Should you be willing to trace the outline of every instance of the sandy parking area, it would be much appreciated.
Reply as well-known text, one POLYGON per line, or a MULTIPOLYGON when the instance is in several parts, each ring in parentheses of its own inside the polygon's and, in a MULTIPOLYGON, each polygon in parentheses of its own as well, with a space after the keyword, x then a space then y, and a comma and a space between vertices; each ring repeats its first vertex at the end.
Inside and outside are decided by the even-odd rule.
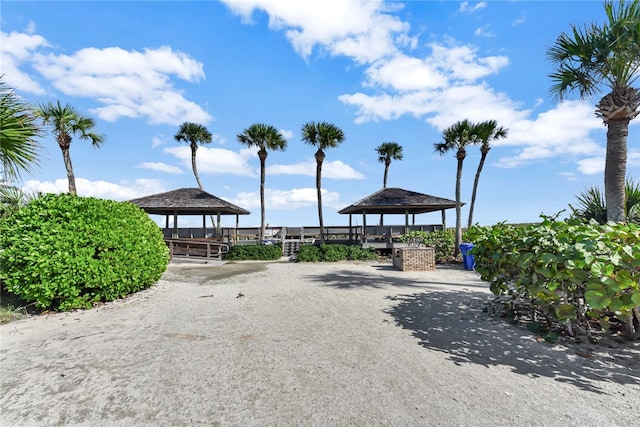
POLYGON ((528 331, 487 316, 481 310, 490 293, 477 274, 458 267, 442 267, 433 272, 401 272, 386 264, 350 263, 315 264, 278 262, 214 265, 172 264, 158 285, 126 299, 85 311, 37 316, 1 326, 0 363, 0 425, 13 426, 85 425, 90 426, 263 426, 288 425, 337 426, 391 425, 400 426, 575 425, 636 426, 640 411, 640 343, 619 345, 616 349, 584 345, 567 347, 539 342, 528 331))

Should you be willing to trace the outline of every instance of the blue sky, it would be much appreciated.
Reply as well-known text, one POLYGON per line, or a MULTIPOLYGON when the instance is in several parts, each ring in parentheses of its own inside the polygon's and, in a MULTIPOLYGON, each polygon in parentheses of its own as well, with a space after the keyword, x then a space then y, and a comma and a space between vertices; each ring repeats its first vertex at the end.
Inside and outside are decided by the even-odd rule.
MULTIPOLYGON (((388 186, 454 199, 456 162, 453 153, 441 156, 432 149, 445 128, 462 119, 477 121, 493 119, 509 130, 509 137, 494 144, 480 180, 474 221, 483 224, 538 221, 540 213, 552 215, 574 203, 576 194, 593 185, 602 186, 606 129, 593 113, 596 99, 582 103, 572 99, 558 104, 549 95, 551 65, 544 54, 561 32, 570 30, 570 25, 604 20, 603 7, 600 1, 495 1, 481 2, 439 1, 228 0, 218 1, 116 1, 3 1, 1 7, 1 73, 21 97, 34 104, 61 101, 94 118, 106 141, 100 150, 81 140, 74 140, 70 149, 80 195, 124 200, 183 187, 197 187, 190 167, 190 149, 172 138, 183 121, 202 123, 214 134, 214 142, 198 149, 198 168, 205 190, 253 212, 241 220, 241 226, 260 225, 259 162, 255 151, 241 147, 235 136, 257 121, 279 128, 288 140, 287 151, 270 153, 267 160, 266 217, 271 225, 317 225, 314 148, 300 141, 300 128, 307 121, 329 121, 343 129, 347 140, 339 147, 327 150, 322 182, 325 225, 345 225, 349 219, 336 211, 382 188, 383 164, 377 162, 375 146, 391 140, 404 147, 404 160, 391 163, 388 186)), ((60 151, 51 134, 46 134, 42 166, 34 175, 24 175, 22 186, 29 191, 67 191, 67 181, 60 151)), ((640 121, 630 123, 628 173, 640 178, 640 121)), ((461 200, 469 202, 480 150, 472 146, 464 163, 461 200)), ((438 223, 439 213, 418 216, 418 223, 438 223)), ((202 223, 200 219, 180 219, 181 225, 202 223)), ((446 213, 449 226, 455 222, 455 211, 446 213)), ((222 218, 225 226, 233 225, 235 218, 222 218)), ((384 221, 402 223, 403 217, 384 221)), ((464 207, 463 224, 469 213, 464 207)))

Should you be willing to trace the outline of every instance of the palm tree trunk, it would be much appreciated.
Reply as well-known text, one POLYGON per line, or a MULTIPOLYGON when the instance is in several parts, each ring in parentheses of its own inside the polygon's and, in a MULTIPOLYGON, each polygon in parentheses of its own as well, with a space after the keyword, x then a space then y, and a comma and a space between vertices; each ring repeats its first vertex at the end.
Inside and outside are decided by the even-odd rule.
POLYGON ((265 175, 266 153, 265 151, 264 156, 260 155, 261 176, 260 177, 260 193, 261 215, 261 225, 259 239, 259 244, 262 244, 265 234, 265 175))
MULTIPOLYGON (((192 143, 191 148, 191 152, 192 170, 197 183, 198 187, 201 191, 205 191, 201 183, 197 169, 196 154, 198 146, 192 143)), ((218 228, 219 228, 216 224, 216 220, 214 215, 210 215, 210 220, 212 224, 212 228, 216 230, 216 236, 218 233, 218 228)), ((205 238, 206 236, 206 229, 205 231, 205 238)))
POLYGON ((625 182, 627 155, 627 140, 629 119, 612 120, 608 123, 606 156, 605 167, 605 199, 607 210, 607 220, 615 222, 625 222, 626 218, 625 213, 625 182))
POLYGON ((460 253, 460 245, 462 242, 461 217, 461 182, 463 163, 463 159, 458 159, 456 179, 456 187, 455 191, 456 203, 456 228, 455 239, 454 256, 458 256, 460 253))
POLYGON ((324 158, 324 153, 319 150, 316 154, 317 167, 316 172, 316 184, 317 192, 318 208, 318 212, 320 232, 320 240, 321 244, 324 244, 324 227, 322 209, 321 179, 322 165, 324 158))
POLYGON ((387 182, 388 174, 389 164, 387 163, 385 163, 385 167, 383 181, 383 188, 386 188, 387 186, 387 182))
POLYGON ((69 193, 73 195, 77 194, 75 177, 70 156, 69 148, 63 148, 62 153, 64 164, 67 172, 69 193))
POLYGON ((479 178, 483 168, 487 154, 486 152, 482 151, 480 160, 475 177, 472 193, 468 221, 468 229, 473 225, 473 214, 474 210, 477 191, 478 184, 479 182, 479 178))

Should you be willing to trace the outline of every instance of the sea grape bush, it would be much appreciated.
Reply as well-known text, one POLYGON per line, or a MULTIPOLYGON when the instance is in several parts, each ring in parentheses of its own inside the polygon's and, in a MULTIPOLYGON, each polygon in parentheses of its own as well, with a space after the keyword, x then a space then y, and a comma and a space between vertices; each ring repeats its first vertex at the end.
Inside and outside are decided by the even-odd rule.
POLYGON ((435 257, 437 262, 447 262, 453 259, 455 240, 455 234, 448 230, 446 231, 437 231, 431 232, 415 231, 405 234, 400 237, 400 240, 410 246, 418 246, 433 247, 435 250, 435 257))
POLYGON ((144 211, 131 203, 80 197, 68 194, 58 195, 49 194, 33 200, 14 214, 0 222, 0 277, 6 289, 41 308, 63 311, 76 308, 87 308, 98 302, 114 300, 147 287, 158 281, 168 265, 168 252, 161 230, 144 211))
POLYGON ((466 234, 475 245, 471 253, 475 256, 476 268, 483 280, 488 281, 492 292, 508 302, 513 310, 521 309, 523 305, 528 305, 533 312, 547 322, 562 322, 571 336, 591 336, 591 324, 596 322, 606 330, 615 322, 622 322, 626 336, 630 340, 640 339, 640 226, 633 224, 598 224, 594 221, 587 223, 571 220, 563 222, 546 218, 539 225, 517 226, 502 224, 487 227, 473 226, 466 234))

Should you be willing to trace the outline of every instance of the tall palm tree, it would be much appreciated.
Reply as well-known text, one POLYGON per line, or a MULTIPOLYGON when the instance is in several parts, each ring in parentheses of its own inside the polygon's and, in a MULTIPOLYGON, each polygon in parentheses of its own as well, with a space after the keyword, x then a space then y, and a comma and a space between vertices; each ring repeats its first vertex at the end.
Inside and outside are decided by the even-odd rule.
POLYGON ((378 155, 378 161, 385 164, 384 174, 383 179, 383 188, 387 187, 388 170, 392 160, 403 160, 403 147, 398 144, 394 142, 384 142, 375 149, 378 155))
POLYGON ((72 140, 72 135, 77 136, 82 140, 89 140, 93 146, 100 147, 104 141, 104 137, 94 132, 95 122, 92 118, 80 114, 70 105, 66 103, 63 107, 59 101, 55 104, 51 103, 38 105, 40 106, 36 111, 36 115, 43 119, 44 125, 51 125, 57 142, 61 150, 68 178, 69 194, 76 194, 76 184, 70 154, 70 147, 72 140))
POLYGON ((329 148, 334 148, 341 144, 345 140, 345 136, 342 130, 333 124, 325 122, 315 122, 311 121, 306 123, 302 126, 302 141, 317 148, 315 155, 316 163, 316 183, 318 206, 318 211, 320 231, 320 241, 324 244, 324 227, 322 211, 321 176, 322 170, 322 165, 325 158, 325 150, 329 148))
POLYGON ((463 162, 466 157, 466 147, 477 142, 477 137, 478 127, 466 119, 465 120, 457 122, 443 131, 442 141, 434 144, 435 151, 441 155, 454 150, 457 161, 456 188, 455 187, 456 207, 456 231, 454 253, 457 256, 460 252, 460 245, 462 241, 461 210, 461 182, 463 162))
POLYGON ((21 171, 30 172, 37 166, 38 157, 41 147, 35 138, 41 135, 41 130, 37 124, 37 119, 32 108, 21 101, 11 88, 7 86, 0 75, 0 166, 2 173, 0 177, 0 185, 20 177, 21 171))
POLYGON ((248 127, 241 133, 237 135, 237 141, 249 147, 258 147, 258 156, 260 160, 260 192, 261 214, 261 226, 259 238, 261 243, 265 235, 265 173, 266 169, 265 165, 268 154, 267 150, 278 151, 285 151, 287 142, 281 132, 272 126, 260 123, 255 123, 248 127))
MULTIPOLYGON (((383 179, 383 188, 387 187, 388 170, 392 160, 403 160, 402 146, 394 142, 384 142, 375 149, 378 154, 378 161, 385 164, 383 179)), ((383 225, 383 219, 384 215, 380 213, 380 225, 383 225)))
POLYGON ((602 119, 608 129, 604 181, 608 221, 625 222, 625 182, 627 155, 627 139, 629 122, 640 114, 640 89, 631 86, 640 77, 640 0, 621 1, 616 5, 610 1, 603 3, 607 20, 602 26, 592 24, 581 27, 573 25, 570 33, 562 33, 546 54, 556 68, 550 76, 555 83, 549 91, 559 100, 564 99, 569 92, 578 92, 580 99, 587 99, 604 89, 611 90, 597 103, 595 115, 602 119))
POLYGON ((481 158, 476 173, 472 193, 468 221, 468 227, 473 226, 473 215, 477 191, 479 180, 487 155, 491 148, 490 143, 495 140, 506 138, 509 130, 499 126, 495 120, 490 120, 476 124, 478 141, 481 145, 480 149, 481 153, 481 158))
POLYGON ((200 190, 205 191, 201 183, 197 169, 196 156, 198 144, 203 145, 212 142, 212 135, 204 125, 188 122, 184 122, 180 127, 178 132, 174 135, 174 139, 179 142, 184 142, 190 145, 191 153, 191 157, 192 169, 197 183, 200 190))

